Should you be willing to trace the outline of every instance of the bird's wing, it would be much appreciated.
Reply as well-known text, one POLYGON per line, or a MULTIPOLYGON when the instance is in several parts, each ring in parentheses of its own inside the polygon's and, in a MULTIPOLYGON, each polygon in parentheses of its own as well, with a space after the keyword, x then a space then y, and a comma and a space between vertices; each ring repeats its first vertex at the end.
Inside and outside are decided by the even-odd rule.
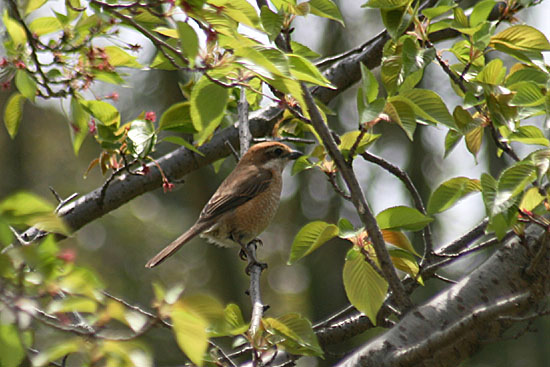
POLYGON ((230 174, 220 186, 201 212, 199 221, 205 221, 221 215, 245 203, 267 189, 271 183, 272 173, 270 170, 253 168, 247 169, 242 169, 236 175, 230 174))

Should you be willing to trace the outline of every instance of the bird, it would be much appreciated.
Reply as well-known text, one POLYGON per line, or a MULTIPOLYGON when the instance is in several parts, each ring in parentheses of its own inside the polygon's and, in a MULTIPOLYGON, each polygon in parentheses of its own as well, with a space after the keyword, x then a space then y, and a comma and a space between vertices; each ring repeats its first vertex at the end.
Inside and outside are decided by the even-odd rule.
POLYGON ((287 163, 300 157, 303 154, 282 143, 274 141, 269 141, 253 145, 241 158, 233 170, 220 185, 213 195, 203 208, 197 220, 189 229, 168 245, 146 263, 146 268, 152 268, 158 265, 172 255, 180 248, 198 235, 215 244, 225 247, 231 247, 240 246, 246 255, 246 245, 252 241, 267 228, 274 216, 279 205, 282 186, 282 173, 287 163))

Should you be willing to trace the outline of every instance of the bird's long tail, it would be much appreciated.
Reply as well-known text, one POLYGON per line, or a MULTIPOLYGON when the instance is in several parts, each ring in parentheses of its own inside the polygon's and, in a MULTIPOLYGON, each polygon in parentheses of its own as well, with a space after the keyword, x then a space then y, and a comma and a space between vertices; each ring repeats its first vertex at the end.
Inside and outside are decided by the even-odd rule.
POLYGON ((204 229, 196 224, 187 231, 181 235, 175 240, 164 248, 157 254, 146 263, 145 268, 152 268, 158 265, 172 255, 181 247, 201 232, 204 229))

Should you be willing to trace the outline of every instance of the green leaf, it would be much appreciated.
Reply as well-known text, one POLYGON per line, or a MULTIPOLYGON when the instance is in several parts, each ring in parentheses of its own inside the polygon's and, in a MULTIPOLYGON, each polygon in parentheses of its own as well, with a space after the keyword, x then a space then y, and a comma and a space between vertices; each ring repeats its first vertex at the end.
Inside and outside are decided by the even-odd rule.
POLYGON ((206 76, 203 76, 192 90, 190 98, 190 113, 195 129, 199 131, 197 142, 200 146, 208 139, 221 122, 225 112, 229 94, 227 89, 211 82, 206 76))
POLYGON ((327 241, 337 236, 339 231, 336 225, 327 223, 322 221, 315 221, 307 224, 299 231, 295 237, 291 247, 290 257, 287 264, 290 265, 314 251, 327 241))
POLYGON ((477 3, 473 8, 472 12, 469 17, 469 22, 472 27, 474 27, 486 21, 492 10, 495 7, 496 3, 494 0, 484 0, 477 3))
POLYGON ((537 106, 543 104, 545 100, 545 96, 541 90, 541 88, 534 83, 529 81, 522 81, 509 86, 509 89, 515 92, 514 96, 509 103, 510 106, 517 106, 528 107, 537 106))
MULTIPOLYGON (((413 255, 408 252, 401 249, 389 249, 388 251, 392 262, 395 267, 396 268, 410 275, 413 279, 417 277, 419 270, 419 266, 413 255)), ((418 282, 423 285, 422 277, 418 277, 418 282)))
POLYGON ((407 8, 401 7, 394 9, 381 9, 380 11, 383 23, 388 32, 393 40, 397 40, 403 33, 406 28, 410 23, 410 17, 407 13, 407 8))
POLYGON ((178 136, 169 136, 164 138, 163 137, 162 141, 168 142, 180 145, 201 156, 204 156, 204 154, 189 142, 183 138, 178 136))
POLYGON ((384 112, 390 117, 391 121, 399 125, 403 130, 406 134, 408 138, 412 141, 413 139, 414 132, 416 128, 416 116, 413 109, 410 104, 401 100, 395 99, 387 102, 384 108, 384 112))
POLYGON ((500 202, 516 196, 523 192, 527 185, 534 181, 536 178, 536 168, 532 163, 523 161, 517 163, 503 171, 498 181, 498 187, 497 198, 494 200, 498 203, 500 202))
POLYGON ((286 351, 292 354, 302 355, 319 356, 323 356, 323 351, 319 344, 317 337, 313 330, 311 323, 309 320, 296 313, 290 313, 277 318, 266 318, 262 320, 268 332, 284 339, 280 343, 286 351))
POLYGON ((182 102, 176 103, 169 107, 162 115, 159 121, 159 130, 172 130, 188 134, 193 134, 198 132, 197 128, 201 129, 200 126, 194 126, 193 121, 191 117, 190 106, 190 102, 186 101, 187 102, 182 102))
POLYGON ((77 155, 84 140, 88 134, 88 123, 90 118, 88 114, 84 109, 79 103, 77 98, 73 97, 72 96, 70 105, 71 107, 71 115, 70 130, 73 147, 74 154, 77 155))
POLYGON ((344 26, 344 22, 341 14, 337 6, 333 1, 329 0, 310 0, 309 2, 310 10, 312 14, 330 19, 335 20, 344 26))
POLYGON ((276 13, 272 11, 265 5, 261 7, 260 16, 263 28, 269 36, 269 40, 272 41, 278 36, 282 28, 284 20, 284 15, 276 13))
POLYGON ((545 137, 543 133, 538 127, 534 126, 521 126, 514 132, 513 132, 506 137, 509 141, 519 142, 524 144, 550 146, 549 140, 545 137))
POLYGON ((252 5, 245 0, 210 0, 208 4, 215 6, 222 7, 223 14, 242 24, 244 24, 250 27, 255 28, 259 26, 259 19, 256 11, 252 5))
POLYGON ((245 333, 248 328, 248 324, 244 320, 242 313, 238 305, 231 303, 226 306, 224 310, 224 318, 227 330, 229 334, 234 336, 245 333))
POLYGON ((388 289, 388 283, 365 260, 362 254, 354 248, 349 251, 347 255, 343 270, 343 281, 346 294, 348 299, 353 306, 368 317, 373 324, 376 325, 376 316, 385 299, 388 289))
POLYGON ((43 6, 47 1, 48 0, 29 0, 25 8, 25 15, 27 15, 33 11, 43 6))
POLYGON ((39 353, 33 360, 33 366, 47 366, 51 363, 68 355, 84 350, 86 347, 86 340, 78 338, 67 340, 55 343, 53 347, 51 347, 44 351, 39 353))
POLYGON ((199 50, 199 43, 197 35, 195 31, 188 23, 182 22, 177 22, 177 30, 181 44, 182 50, 184 54, 188 59, 192 68, 195 63, 195 58, 197 57, 199 50))
POLYGON ((108 103, 104 101, 90 100, 79 100, 79 102, 84 109, 89 113, 96 118, 106 126, 115 125, 113 126, 118 127, 120 122, 120 116, 119 112, 115 107, 108 103))
POLYGON ((541 70, 529 67, 525 67, 520 69, 519 70, 513 67, 510 71, 510 73, 507 77, 505 82, 505 86, 509 87, 519 82, 528 81, 534 83, 539 86, 544 87, 548 83, 549 79, 549 75, 541 70))
POLYGON ((491 46, 496 48, 500 45, 512 50, 525 51, 550 51, 550 44, 544 34, 534 27, 527 25, 516 25, 508 28, 491 37, 491 46))
POLYGON ((17 47, 24 45, 27 41, 27 36, 24 27, 18 22, 9 16, 8 13, 7 8, 5 8, 3 13, 3 17, 2 17, 4 25, 6 28, 8 34, 13 42, 14 46, 17 47))
POLYGON ((431 222, 434 220, 431 217, 424 215, 417 210, 406 206, 396 206, 384 210, 375 217, 381 230, 382 229, 400 230, 398 229, 413 231, 418 231, 422 229, 431 222))
POLYGON ((311 60, 319 58, 320 56, 318 53, 312 50, 308 47, 300 43, 293 41, 291 41, 291 46, 294 54, 296 54, 311 60))
POLYGON ((13 140, 17 134, 22 117, 23 111, 23 106, 25 101, 25 97, 21 94, 17 93, 13 93, 7 101, 4 113, 4 123, 9 134, 13 140))
POLYGON ((456 177, 442 183, 432 194, 428 202, 427 209, 428 214, 432 214, 439 213, 448 209, 461 199, 472 193, 481 191, 481 185, 479 180, 472 179, 465 177, 456 177))
POLYGON ((460 141, 461 140, 463 135, 455 130, 449 129, 448 133, 446 135, 444 145, 445 150, 444 157, 446 158, 448 155, 460 141))
POLYGON ((393 9, 409 5, 412 1, 410 0, 369 0, 364 4, 363 3, 362 7, 366 7, 384 9, 393 9))
POLYGON ((479 126, 472 129, 467 133, 466 132, 465 138, 466 146, 469 151, 476 159, 482 144, 484 128, 483 126, 479 126))
POLYGON ((76 312, 95 313, 97 309, 97 302, 93 299, 82 297, 76 297, 70 296, 65 298, 52 301, 48 306, 47 312, 52 314, 57 313, 72 312, 76 312))
MULTIPOLYGON (((350 131, 342 135, 340 141, 339 148, 342 153, 347 160, 351 149, 359 137, 361 133, 358 129, 354 131, 350 131)), ((365 133, 361 139, 355 150, 355 154, 360 154, 364 152, 368 146, 375 142, 381 135, 379 134, 375 134, 365 133)))
POLYGON ((365 230, 363 229, 365 228, 355 229, 353 225, 349 220, 345 218, 341 218, 338 222, 338 226, 339 230, 338 237, 344 239, 349 239, 353 237, 356 237, 365 230))
POLYGON ((411 254, 421 257, 420 254, 418 254, 405 234, 399 231, 381 230, 382 235, 385 242, 397 247, 411 254))
POLYGON ((532 187, 526 191, 523 197, 519 206, 520 210, 532 211, 545 200, 545 196, 541 195, 537 187, 532 187))
POLYGON ((483 69, 476 77, 475 80, 482 83, 493 85, 499 85, 503 83, 506 73, 506 69, 503 65, 502 60, 497 58, 488 63, 483 69))
POLYGON ((15 324, 4 324, 0 323, 0 366, 5 367, 18 367, 26 356, 25 349, 27 347, 22 345, 19 337, 19 332, 15 324))
POLYGON ((130 127, 127 133, 127 137, 128 149, 131 155, 135 158, 144 158, 152 152, 156 143, 157 137, 154 125, 151 121, 137 119, 130 122, 130 127))
POLYGON ((411 90, 400 93, 400 96, 406 98, 412 102, 415 114, 419 117, 428 122, 439 123, 451 128, 456 128, 453 118, 449 112, 445 103, 439 95, 433 91, 425 89, 416 88, 411 90))
POLYGON ((34 102, 36 96, 37 86, 36 82, 26 70, 17 70, 15 76, 15 84, 19 92, 26 98, 34 102))
POLYGON ((427 18, 431 20, 439 16, 444 14, 453 9, 456 5, 440 5, 435 7, 424 9, 422 10, 422 14, 427 18))
POLYGON ((129 54, 123 50, 119 47, 115 46, 106 46, 105 51, 108 57, 108 61, 112 66, 119 67, 141 68, 143 66, 138 62, 136 57, 129 54))
POLYGON ((160 26, 155 28, 152 30, 164 36, 171 38, 179 38, 177 29, 170 28, 162 26, 160 26))
POLYGON ((335 89, 335 88, 310 61, 303 57, 298 55, 292 54, 287 55, 290 66, 290 72, 292 76, 301 81, 303 81, 330 88, 331 89, 335 89))
POLYGON ((59 20, 55 17, 42 17, 34 20, 29 24, 29 28, 32 33, 40 36, 54 32, 62 30, 63 26, 59 20))
POLYGON ((373 103, 377 99, 379 91, 379 85, 373 73, 362 63, 360 63, 361 73, 362 78, 361 79, 361 84, 360 88, 364 97, 365 103, 368 104, 373 103))

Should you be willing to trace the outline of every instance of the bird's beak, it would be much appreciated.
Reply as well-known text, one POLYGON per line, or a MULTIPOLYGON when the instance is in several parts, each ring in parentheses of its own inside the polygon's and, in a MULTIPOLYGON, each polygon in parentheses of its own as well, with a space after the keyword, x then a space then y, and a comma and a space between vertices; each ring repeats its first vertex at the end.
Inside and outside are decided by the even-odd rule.
POLYGON ((288 158, 291 160, 295 160, 301 157, 303 154, 302 152, 293 150, 289 153, 288 158))

